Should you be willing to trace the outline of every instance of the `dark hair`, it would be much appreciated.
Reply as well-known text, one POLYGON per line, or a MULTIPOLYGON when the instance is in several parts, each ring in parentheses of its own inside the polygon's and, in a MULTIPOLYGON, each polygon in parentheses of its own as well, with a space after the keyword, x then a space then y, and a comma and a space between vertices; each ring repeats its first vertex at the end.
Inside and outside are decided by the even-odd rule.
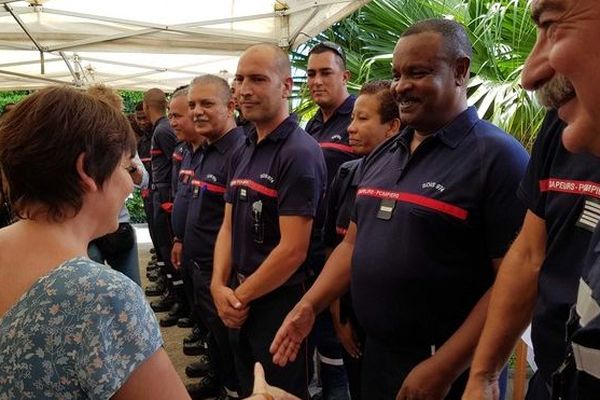
POLYGON ((140 101, 136 103, 135 107, 135 111, 143 111, 143 101, 140 101))
POLYGON ((398 106, 390 90, 391 80, 373 80, 375 81, 366 82, 360 89, 359 95, 376 95, 379 101, 379 108, 380 120, 383 124, 396 118, 400 118, 398 106))
POLYGON ((123 155, 134 153, 136 144, 133 132, 125 116, 105 101, 65 86, 52 86, 38 91, 18 103, 14 113, 9 113, 0 127, 0 164, 6 178, 13 207, 20 218, 35 218, 37 214, 44 214, 48 219, 59 222, 77 214, 82 207, 84 191, 76 167, 77 158, 84 152, 84 170, 101 187, 118 165, 123 155), (32 210, 32 205, 41 208, 32 210))
POLYGON ((429 32, 437 33, 442 37, 445 43, 446 51, 455 59, 462 57, 472 58, 472 45, 463 26, 455 21, 447 19, 428 19, 416 23, 408 28, 401 36, 402 37, 429 32))
POLYGON ((342 70, 346 70, 346 56, 343 48, 339 45, 333 42, 328 41, 324 41, 312 47, 308 54, 310 58, 310 54, 321 54, 327 52, 331 52, 335 55, 339 65, 342 70))

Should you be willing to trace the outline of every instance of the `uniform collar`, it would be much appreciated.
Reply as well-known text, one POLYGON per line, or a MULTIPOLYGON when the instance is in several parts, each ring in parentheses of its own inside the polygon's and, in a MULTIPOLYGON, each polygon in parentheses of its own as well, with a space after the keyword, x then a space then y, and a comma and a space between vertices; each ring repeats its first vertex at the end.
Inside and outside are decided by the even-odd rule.
POLYGON ((160 123, 161 125, 162 120, 167 120, 166 116, 161 116, 160 118, 156 120, 156 121, 153 125, 153 132, 160 123))
MULTIPOLYGON (((353 109, 356 98, 354 95, 349 95, 344 101, 334 112, 331 117, 328 121, 334 119, 338 115, 347 115, 351 113, 353 109)), ((319 121, 319 122, 323 124, 323 115, 320 107, 315 115, 315 119, 319 121)))
MULTIPOLYGON (((289 135, 298 125, 297 118, 296 114, 292 113, 276 128, 270 133, 267 136, 264 140, 275 142, 286 139, 289 135)), ((256 128, 254 125, 248 134, 246 140, 247 144, 252 143, 256 144, 258 138, 256 128)))
POLYGON ((228 131, 228 132, 224 135, 216 141, 210 144, 206 144, 206 149, 215 148, 220 154, 224 154, 231 146, 234 142, 239 134, 243 134, 243 129, 240 127, 236 127, 228 131))
MULTIPOLYGON (((468 107, 467 109, 457 116, 454 120, 444 127, 432 134, 431 136, 439 138, 440 141, 452 149, 456 148, 465 137, 470 133, 472 129, 480 120, 475 107, 468 107)), ((408 147, 410 143, 415 130, 411 128, 406 128, 400 135, 399 139, 403 141, 408 147)))

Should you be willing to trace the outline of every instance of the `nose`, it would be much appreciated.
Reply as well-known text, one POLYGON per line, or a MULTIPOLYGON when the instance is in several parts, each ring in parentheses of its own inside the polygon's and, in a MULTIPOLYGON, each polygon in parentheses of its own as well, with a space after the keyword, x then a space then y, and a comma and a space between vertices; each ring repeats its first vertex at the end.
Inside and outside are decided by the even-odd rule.
POLYGON ((538 37, 535 44, 524 65, 521 78, 522 86, 527 90, 535 90, 543 86, 547 82, 551 80, 555 74, 555 72, 549 62, 550 45, 543 35, 538 32, 538 37))
POLYGON ((396 101, 399 101, 400 96, 410 89, 411 87, 411 82, 405 78, 401 77, 392 81, 391 85, 390 86, 390 90, 392 95, 396 101))
POLYGON ((192 119, 203 114, 203 108, 198 102, 196 103, 195 103, 193 108, 191 109, 192 119))
POLYGON ((250 85, 249 84, 248 79, 244 79, 238 82, 237 90, 238 98, 242 97, 246 97, 250 95, 251 93, 250 85))
POLYGON ((351 122, 348 127, 347 130, 348 134, 351 135, 355 134, 357 132, 357 128, 355 122, 355 118, 352 118, 351 122))

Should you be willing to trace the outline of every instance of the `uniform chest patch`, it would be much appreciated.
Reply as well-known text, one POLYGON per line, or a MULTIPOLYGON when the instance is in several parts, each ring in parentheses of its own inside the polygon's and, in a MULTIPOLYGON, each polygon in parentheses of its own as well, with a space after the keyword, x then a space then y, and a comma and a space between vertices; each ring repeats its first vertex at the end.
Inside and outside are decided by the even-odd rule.
POLYGON ((582 212, 576 224, 576 225, 593 233, 600 220, 600 200, 593 198, 586 198, 582 212))

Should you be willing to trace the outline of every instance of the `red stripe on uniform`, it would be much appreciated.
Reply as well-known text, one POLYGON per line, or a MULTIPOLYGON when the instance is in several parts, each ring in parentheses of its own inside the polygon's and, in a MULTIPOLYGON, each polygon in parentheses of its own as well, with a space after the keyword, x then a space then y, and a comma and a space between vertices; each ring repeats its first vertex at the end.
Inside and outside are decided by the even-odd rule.
POLYGON ((147 158, 140 158, 140 161, 144 163, 151 162, 151 158, 149 157, 147 158))
POLYGON ((365 196, 385 199, 389 199, 423 206, 452 216, 462 220, 466 220, 468 216, 468 211, 448 203, 423 196, 409 193, 397 192, 374 188, 360 188, 357 193, 358 196, 365 196))
POLYGON ((150 152, 151 155, 161 155, 163 154, 162 150, 158 149, 152 149, 150 152))
POLYGON ((222 186, 216 185, 208 182, 197 180, 192 180, 191 184, 194 186, 197 186, 202 188, 206 188, 207 191, 223 194, 226 192, 226 188, 222 186))
POLYGON ((273 189, 267 187, 251 180, 247 179, 237 179, 231 181, 230 186, 244 186, 249 188, 257 192, 265 195, 269 197, 276 198, 277 196, 277 191, 273 189))
POLYGON ((325 143, 319 143, 320 147, 323 149, 331 149, 349 153, 353 153, 353 148, 349 145, 348 145, 337 143, 323 142, 325 143))
POLYGON ((182 161, 183 159, 183 155, 179 153, 175 152, 172 154, 172 158, 177 161, 182 161))
POLYGON ((600 198, 600 184, 589 181, 568 180, 556 178, 551 178, 539 181, 540 192, 558 192, 582 195, 588 195, 593 197, 600 198))

